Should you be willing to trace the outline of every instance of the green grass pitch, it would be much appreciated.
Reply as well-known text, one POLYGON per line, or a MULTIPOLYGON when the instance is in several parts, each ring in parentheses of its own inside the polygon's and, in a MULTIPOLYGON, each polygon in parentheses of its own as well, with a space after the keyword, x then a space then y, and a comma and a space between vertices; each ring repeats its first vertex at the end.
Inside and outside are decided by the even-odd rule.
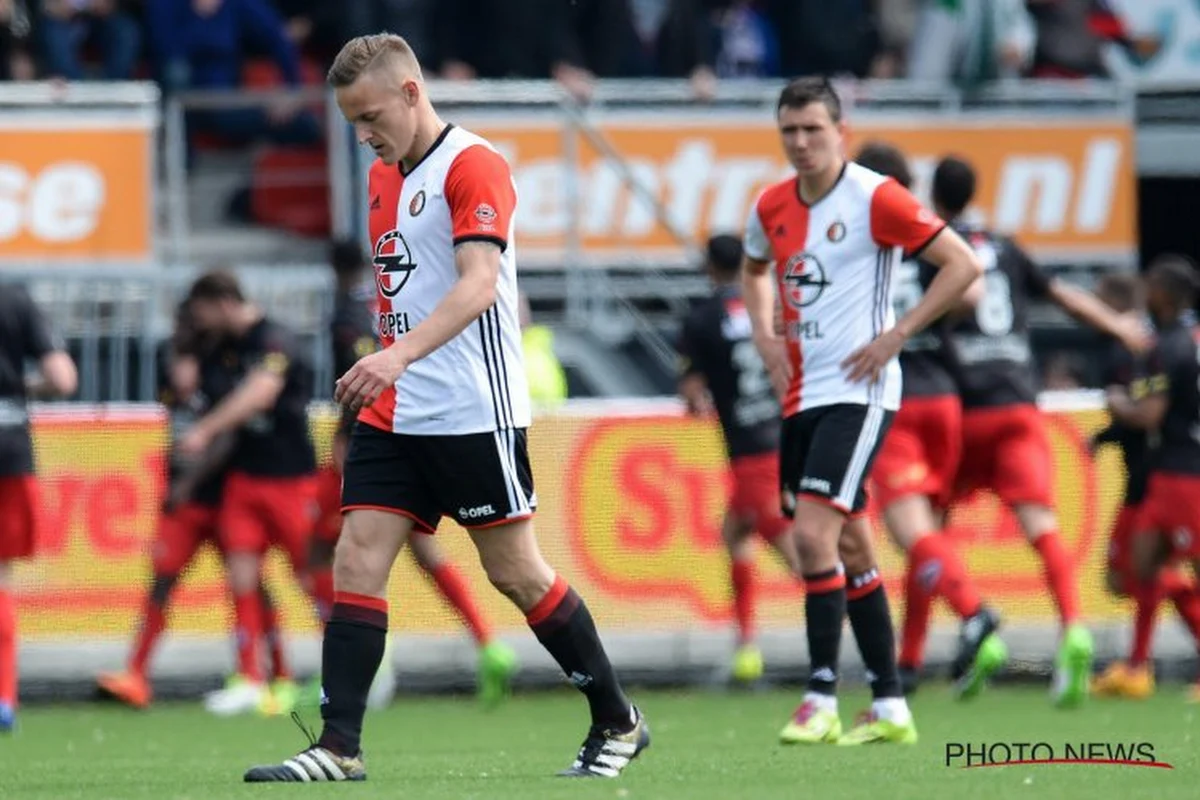
MULTIPOLYGON (((369 716, 366 743, 369 781, 355 785, 245 785, 240 782, 244 768, 290 755, 306 742, 289 719, 210 718, 196 705, 163 705, 143 714, 101 704, 24 708, 17 735, 0 739, 0 797, 17 799, 196 800, 257 797, 428 798, 440 800, 554 800, 569 798, 621 800, 795 800, 806 797, 889 799, 954 797, 972 800, 1024 798, 1200 798, 1200 707, 1186 705, 1178 686, 1161 687, 1158 696, 1142 703, 1094 700, 1078 711, 1055 711, 1042 689, 998 687, 968 706, 954 703, 943 686, 927 686, 912 700, 922 739, 916 746, 783 748, 774 739, 798 697, 798 692, 711 693, 642 691, 635 694, 651 723, 654 744, 618 781, 568 780, 551 777, 571 760, 584 734, 586 707, 582 699, 566 691, 517 696, 501 709, 487 713, 465 698, 400 698, 392 709, 369 716), (943 761, 947 742, 1065 742, 1152 742, 1158 760, 1173 763, 1174 770, 1110 766, 1039 765, 978 769, 946 768, 943 761)), ((842 719, 848 724, 867 699, 860 691, 842 696, 842 719)), ((307 721, 320 723, 314 711, 307 721)))

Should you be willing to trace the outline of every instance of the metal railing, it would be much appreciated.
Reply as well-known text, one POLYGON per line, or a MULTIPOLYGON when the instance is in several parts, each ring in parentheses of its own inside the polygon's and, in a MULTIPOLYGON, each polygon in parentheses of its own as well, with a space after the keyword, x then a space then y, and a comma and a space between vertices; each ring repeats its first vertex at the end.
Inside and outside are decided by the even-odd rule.
MULTIPOLYGON (((590 102, 583 106, 552 81, 429 82, 430 95, 448 119, 491 120, 536 119, 561 137, 561 201, 567 221, 561 247, 536 261, 522 248, 529 284, 562 295, 565 323, 583 330, 606 330, 610 336, 636 337, 661 361, 673 360, 673 350, 638 300, 649 299, 675 313, 705 282, 691 267, 699 258, 695 231, 678 226, 656 188, 644 182, 629 157, 605 134, 605 121, 627 113, 710 120, 771 119, 781 81, 722 81, 712 101, 698 102, 686 80, 599 81, 590 102), (672 256, 630 248, 622 253, 597 255, 586 247, 582 213, 591 203, 581 165, 597 156, 611 168, 624 191, 643 205, 676 248, 672 256)), ((330 213, 335 234, 365 236, 364 180, 371 157, 356 145, 327 89, 309 88, 300 90, 181 92, 164 98, 161 122, 161 211, 157 262, 169 268, 163 275, 121 270, 119 263, 101 270, 67 269, 48 277, 33 270, 9 276, 33 282, 41 300, 70 302, 77 313, 61 315, 82 360, 85 400, 146 399, 154 376, 144 368, 151 343, 166 332, 172 295, 201 262, 311 264, 321 257, 324 244, 287 233, 217 228, 204 250, 196 246, 199 204, 213 201, 191 193, 199 176, 189 171, 188 111, 263 107, 279 100, 320 108, 325 122, 330 213)), ((1068 112, 1074 118, 1132 118, 1134 95, 1130 87, 1097 81, 996 83, 970 94, 942 85, 897 81, 864 81, 838 84, 850 119, 952 119, 964 113, 981 120, 1016 115, 1052 121, 1068 112)), ((67 107, 81 111, 159 101, 157 88, 149 84, 0 85, 0 109, 67 107)), ((318 364, 328 361, 327 348, 315 344, 326 335, 315 311, 330 299, 328 277, 317 267, 298 273, 323 277, 279 280, 280 272, 262 269, 267 278, 254 289, 289 322, 301 322, 301 334, 310 337, 318 364)))
MULTIPOLYGON (((190 197, 191 173, 188 166, 192 154, 190 148, 191 139, 187 116, 193 112, 229 111, 263 109, 277 103, 285 103, 307 111, 319 108, 321 117, 326 117, 331 108, 336 114, 336 105, 331 102, 330 93, 322 88, 311 87, 299 89, 226 90, 198 90, 177 92, 167 96, 164 108, 163 126, 164 194, 166 201, 166 260, 188 262, 194 257, 193 241, 196 232, 194 211, 190 197)), ((339 174, 331 158, 329 172, 331 186, 336 182, 332 178, 339 174)))
MULTIPOLYGON (((698 265, 701 246, 694 232, 678 225, 655 187, 644 183, 627 156, 606 135, 602 124, 607 114, 642 110, 665 114, 703 114, 711 117, 759 115, 768 120, 774 113, 781 81, 724 81, 711 101, 697 101, 687 80, 599 81, 588 104, 580 104, 555 83, 531 81, 481 81, 468 84, 431 82, 430 93, 440 108, 486 122, 516 115, 538 118, 558 126, 562 141, 562 201, 567 221, 559 268, 564 273, 566 322, 576 328, 607 332, 610 339, 636 337, 666 371, 675 368, 675 349, 637 304, 630 302, 629 272, 635 273, 638 293, 655 296, 677 318, 696 288, 705 291, 703 281, 692 282, 693 292, 683 292, 678 273, 664 271, 665 264, 633 255, 598 265, 585 248, 581 209, 588 203, 581 185, 583 169, 582 145, 606 162, 630 196, 648 208, 655 221, 679 247, 671 266, 698 265), (615 279, 615 267, 627 268, 622 281, 615 279)), ((1103 81, 1055 82, 999 82, 975 92, 963 92, 945 85, 900 81, 841 82, 838 86, 849 119, 917 113, 939 119, 965 114, 978 118, 1016 114, 1054 120, 1068 110, 1073 118, 1132 118, 1134 95, 1130 88, 1103 81)), ((359 167, 344 174, 360 180, 369 157, 356 150, 359 167)), ((363 197, 361 187, 348 193, 363 197)))
MULTIPOLYGON (((0 270, 0 281, 22 283, 46 314, 78 364, 80 380, 75 400, 94 403, 155 401, 157 381, 157 346, 169 336, 175 306, 199 270, 184 264, 168 271, 133 266, 83 270, 71 268, 33 271, 12 269, 0 270)), ((242 265, 236 271, 248 296, 273 318, 295 334, 314 367, 319 400, 330 397, 334 380, 329 325, 333 312, 334 282, 331 270, 322 266, 290 266, 282 273, 278 267, 242 265)))
POLYGON ((5 109, 56 108, 66 107, 77 109, 91 107, 108 109, 117 108, 130 108, 139 109, 151 104, 158 103, 161 98, 161 92, 156 84, 147 82, 80 82, 68 83, 53 81, 15 82, 0 84, 0 107, 5 109))
MULTIPOLYGON (((587 105, 579 103, 554 81, 486 80, 467 82, 429 81, 429 93, 449 119, 462 116, 475 120, 539 119, 562 133, 562 198, 571 227, 565 233, 559 269, 598 265, 583 251, 578 212, 587 205, 579 189, 581 158, 579 138, 617 171, 621 183, 651 209, 655 219, 684 249, 670 258, 674 266, 691 261, 697 249, 689 234, 673 225, 664 204, 650 188, 639 183, 626 155, 604 138, 601 123, 607 113, 643 110, 669 115, 683 113, 716 119, 751 112, 767 120, 773 112, 781 82, 776 80, 730 80, 720 83, 712 100, 698 101, 686 80, 599 80, 587 105)), ((193 257, 194 215, 189 193, 188 146, 187 113, 218 110, 264 108, 278 101, 320 109, 327 135, 329 210, 334 235, 365 235, 365 216, 355 199, 365 195, 365 175, 371 156, 358 147, 327 89, 311 87, 302 89, 183 91, 166 97, 163 119, 163 165, 166 230, 164 256, 168 261, 189 261, 193 257)), ((837 82, 850 120, 895 119, 899 115, 945 118, 966 113, 975 118, 1016 115, 1051 120, 1068 113, 1074 120, 1090 116, 1132 119, 1136 99, 1131 87, 1106 81, 1001 81, 969 93, 940 83, 869 80, 837 82)), ((616 263, 649 267, 646 256, 632 251, 614 257, 616 263)), ((281 235, 280 250, 295 242, 281 235)), ((236 258, 239 244, 230 244, 230 256, 236 258)), ((527 259, 527 264, 541 268, 546 264, 527 259)), ((48 88, 32 93, 50 98, 48 88)))

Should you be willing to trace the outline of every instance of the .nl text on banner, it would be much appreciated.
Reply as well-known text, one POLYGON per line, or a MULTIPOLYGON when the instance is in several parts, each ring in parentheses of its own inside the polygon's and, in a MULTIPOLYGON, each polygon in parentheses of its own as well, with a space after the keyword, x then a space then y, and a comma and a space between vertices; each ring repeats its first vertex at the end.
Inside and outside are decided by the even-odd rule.
MULTIPOLYGON (((867 140, 882 139, 898 145, 913 162, 919 195, 924 193, 937 160, 951 153, 974 162, 980 174, 975 213, 991 226, 1012 234, 1037 257, 1125 257, 1137 251, 1133 135, 1129 121, 1060 120, 959 116, 941 117, 915 113, 883 122, 868 117, 850 120, 850 152, 867 140)), ((662 203, 675 226, 698 242, 712 232, 741 231, 748 210, 763 187, 790 174, 769 115, 652 116, 615 113, 598 119, 597 130, 626 162, 633 177, 662 203)), ((482 120, 476 130, 493 141, 512 163, 522 211, 518 218, 518 235, 523 254, 535 257, 562 251, 571 228, 564 157, 564 135, 555 120, 517 117, 505 122, 482 120)), ((577 223, 586 255, 675 252, 679 246, 649 205, 627 188, 616 168, 578 135, 580 215, 577 223)))

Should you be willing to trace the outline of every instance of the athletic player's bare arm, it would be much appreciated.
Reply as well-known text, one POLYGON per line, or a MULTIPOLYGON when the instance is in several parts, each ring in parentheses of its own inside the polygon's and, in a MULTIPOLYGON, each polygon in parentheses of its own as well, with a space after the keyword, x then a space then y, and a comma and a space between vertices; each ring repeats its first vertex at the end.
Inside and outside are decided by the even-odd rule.
POLYGON ((773 277, 769 271, 769 262, 745 255, 742 264, 743 288, 743 299, 752 324, 753 340, 766 367, 776 393, 780 399, 785 398, 792 376, 792 370, 787 355, 785 339, 776 324, 776 304, 773 277))
POLYGON ((237 442, 237 434, 233 432, 226 432, 215 437, 201 456, 188 464, 174 482, 165 504, 166 510, 170 511, 189 501, 198 487, 225 467, 232 455, 237 442))
POLYGON ((697 373, 684 373, 678 383, 678 393, 685 403, 689 414, 700 417, 709 415, 712 408, 707 382, 703 376, 697 373))
POLYGON ((454 246, 454 263, 458 279, 429 315, 384 350, 360 360, 337 383, 334 400, 352 409, 373 403, 385 389, 394 385, 409 365, 425 357, 459 335, 496 303, 503 254, 508 247, 516 206, 516 192, 509 166, 499 153, 482 144, 464 148, 455 158, 446 174, 444 185, 445 200, 450 212, 450 233, 454 246))
POLYGON ((1127 349, 1136 354, 1144 353, 1150 345, 1150 334, 1135 314, 1117 312, 1090 292, 1059 279, 1052 279, 1049 284, 1048 295, 1053 302, 1074 318, 1119 340, 1127 349))
POLYGON ((268 411, 274 407, 286 385, 287 359, 280 353, 269 353, 261 365, 252 369, 236 388, 184 434, 178 445, 181 451, 191 457, 197 457, 210 447, 216 437, 235 431, 257 415, 268 411))
POLYGON ((977 304, 982 295, 982 285, 977 281, 983 274, 983 268, 974 252, 954 230, 945 227, 928 245, 922 254, 922 260, 937 268, 938 272, 920 302, 896 323, 896 328, 906 339, 923 330, 943 315, 957 308, 972 307, 977 304))
POLYGON ((451 289, 428 316, 389 347, 358 361, 336 384, 335 401, 354 409, 370 404, 412 364, 439 348, 461 333, 495 303, 499 277, 501 250, 499 245, 492 241, 473 240, 462 242, 455 247, 455 263, 459 277, 451 289))
POLYGON ((759 199, 749 210, 745 227, 741 268, 743 288, 743 299, 751 324, 753 341, 764 363, 776 394, 781 401, 786 397, 793 374, 787 351, 781 304, 776 298, 775 277, 770 273, 769 266, 774 257, 773 246, 765 231, 759 209, 759 199))
POLYGON ((973 250, 948 226, 921 206, 911 194, 897 183, 888 181, 877 189, 872 199, 871 215, 872 237, 883 247, 902 247, 909 255, 919 255, 924 261, 937 269, 937 273, 918 303, 890 329, 882 333, 871 343, 852 354, 842 363, 851 381, 876 380, 881 372, 900 351, 906 341, 952 310, 984 271, 973 250))
POLYGON ((56 350, 45 355, 40 359, 38 375, 26 385, 29 396, 42 397, 68 397, 76 392, 78 380, 76 366, 68 353, 60 350, 56 350))
POLYGON ((744 255, 741 268, 743 279, 743 297, 752 325, 752 333, 755 338, 773 335, 775 331, 775 314, 774 289, 769 271, 769 263, 744 255))
POLYGON ((957 303, 954 304, 948 313, 953 316, 959 316, 969 314, 976 309, 983 297, 986 283, 982 274, 972 282, 957 303))
POLYGON ((398 340, 395 345, 405 365, 418 361, 456 337, 495 303, 500 271, 501 247, 494 242, 473 240, 460 243, 455 248, 455 263, 459 277, 450 291, 427 318, 398 340))
POLYGON ((45 318, 26 292, 13 290, 17 301, 16 307, 21 318, 25 341, 29 344, 28 356, 38 360, 39 370, 37 377, 26 385, 27 394, 32 397, 64 397, 73 394, 77 387, 77 371, 73 361, 53 335, 45 318))
POLYGON ((712 402, 708 387, 708 381, 703 371, 697 366, 696 357, 698 350, 695 328, 698 323, 694 317, 689 316, 682 324, 677 345, 679 356, 679 377, 677 387, 678 394, 684 400, 688 413, 698 417, 707 415, 712 409, 712 402))

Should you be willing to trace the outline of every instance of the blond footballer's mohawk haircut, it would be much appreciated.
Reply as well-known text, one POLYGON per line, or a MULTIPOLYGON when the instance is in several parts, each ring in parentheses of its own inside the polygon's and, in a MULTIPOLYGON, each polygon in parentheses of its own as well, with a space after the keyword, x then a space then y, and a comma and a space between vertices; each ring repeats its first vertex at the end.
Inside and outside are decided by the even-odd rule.
POLYGON ((413 77, 421 79, 420 67, 414 51, 404 38, 396 34, 386 32, 356 37, 345 44, 337 55, 327 74, 327 82, 334 88, 348 87, 364 74, 383 67, 395 65, 413 77))

